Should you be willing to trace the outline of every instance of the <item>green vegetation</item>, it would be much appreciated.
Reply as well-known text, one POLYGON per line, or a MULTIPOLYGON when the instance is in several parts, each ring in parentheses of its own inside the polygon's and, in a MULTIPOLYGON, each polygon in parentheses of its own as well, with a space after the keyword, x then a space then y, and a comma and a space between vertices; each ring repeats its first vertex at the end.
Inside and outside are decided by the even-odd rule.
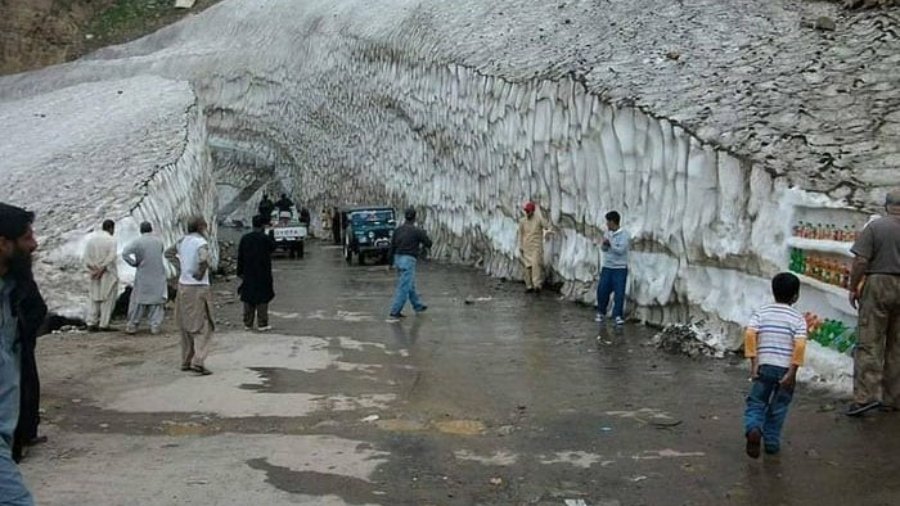
POLYGON ((144 31, 149 23, 153 24, 153 20, 174 17, 178 14, 174 10, 172 0, 117 0, 115 4, 103 11, 92 19, 87 31, 95 36, 108 42, 115 42, 123 34, 127 34, 137 31, 144 31))

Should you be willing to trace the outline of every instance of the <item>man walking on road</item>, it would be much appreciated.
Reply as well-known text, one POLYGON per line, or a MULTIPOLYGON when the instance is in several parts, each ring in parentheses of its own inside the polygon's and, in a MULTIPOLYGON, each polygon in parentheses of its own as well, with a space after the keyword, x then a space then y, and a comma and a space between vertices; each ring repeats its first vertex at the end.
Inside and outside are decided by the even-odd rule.
POLYGON ((405 212, 405 223, 395 230, 392 240, 390 255, 393 265, 398 271, 397 283, 389 321, 396 322, 399 318, 403 317, 402 310, 408 300, 416 313, 421 313, 427 310, 427 306, 421 302, 417 293, 415 281, 417 261, 422 247, 426 249, 432 247, 432 242, 425 231, 415 225, 416 217, 416 210, 409 207, 405 212))
POLYGON ((854 355, 854 400, 847 412, 847 416, 859 416, 866 412, 880 407, 886 410, 895 411, 900 407, 900 188, 888 193, 885 203, 886 215, 868 224, 850 250, 855 254, 850 280, 850 304, 855 308, 859 307, 858 342, 854 355))
POLYGON ((166 258, 179 267, 179 282, 176 303, 176 321, 181 333, 182 371, 192 371, 201 375, 213 374, 203 365, 208 354, 212 334, 214 330, 214 321, 212 309, 212 300, 209 277, 210 255, 206 234, 208 226, 203 217, 195 217, 189 220, 187 228, 188 234, 166 251, 166 258))
POLYGON ((135 277, 128 312, 128 321, 125 332, 132 335, 136 332, 144 313, 148 314, 151 334, 159 334, 164 317, 165 309, 165 303, 168 297, 166 274, 164 259, 164 246, 161 240, 152 233, 152 225, 148 222, 143 222, 140 226, 141 236, 126 247, 122 254, 124 261, 136 269, 135 277))
POLYGON ((20 452, 14 452, 14 445, 20 450, 22 444, 28 444, 22 438, 36 437, 37 423, 37 391, 26 392, 37 387, 37 371, 34 361, 34 347, 37 335, 46 314, 46 307, 31 274, 31 254, 37 247, 32 228, 34 214, 20 208, 0 203, 0 502, 7 505, 20 506, 33 506, 34 501, 13 458, 22 457, 20 452), (33 427, 27 419, 24 412, 33 406, 33 427), (35 401, 32 406, 29 399, 35 401))
POLYGON ((543 264, 544 250, 543 243, 545 234, 549 228, 548 224, 540 212, 536 212, 536 205, 529 201, 524 206, 525 216, 520 220, 518 230, 518 244, 519 252, 524 271, 524 279, 526 287, 526 293, 536 293, 541 291, 544 279, 543 274, 543 264))
POLYGON ((603 324, 607 313, 610 295, 614 294, 613 316, 616 326, 624 326, 624 302, 628 271, 629 236, 625 230, 620 227, 621 218, 620 214, 614 210, 605 215, 607 222, 607 230, 604 234, 601 244, 601 248, 604 253, 602 266, 597 291, 597 313, 595 321, 603 324))
POLYGON ((237 276, 241 278, 242 282, 238 290, 243 304, 243 318, 245 330, 252 330, 255 318, 258 331, 266 331, 271 330, 268 320, 268 304, 274 297, 271 256, 275 248, 275 241, 263 232, 264 223, 261 216, 253 217, 253 231, 246 234, 242 237, 239 244, 237 266, 237 276))
POLYGON ((112 220, 105 220, 102 225, 102 230, 91 235, 86 246, 83 260, 89 275, 89 290, 90 306, 88 312, 87 322, 89 330, 94 331, 100 330, 104 331, 111 330, 109 324, 118 293, 117 246, 114 236, 115 224, 112 220))

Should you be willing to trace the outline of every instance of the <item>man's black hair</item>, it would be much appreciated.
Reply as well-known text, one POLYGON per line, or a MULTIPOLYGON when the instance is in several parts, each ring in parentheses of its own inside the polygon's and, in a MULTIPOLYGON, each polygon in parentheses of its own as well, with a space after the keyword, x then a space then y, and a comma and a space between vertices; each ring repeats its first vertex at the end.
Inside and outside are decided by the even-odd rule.
POLYGON ((27 232, 30 225, 33 224, 35 216, 33 212, 28 211, 22 208, 0 202, 0 236, 11 240, 15 240, 24 236, 27 232))
POLYGON ((415 208, 410 207, 405 210, 404 214, 406 221, 408 221, 412 222, 416 220, 417 213, 415 209, 415 208))
POLYGON ((199 233, 202 227, 206 223, 204 217, 196 216, 189 219, 187 223, 187 231, 189 234, 194 233, 199 233))
POLYGON ((107 219, 103 221, 102 226, 102 230, 109 232, 114 230, 115 226, 115 222, 112 220, 107 219))
POLYGON ((800 280, 793 274, 788 272, 784 272, 776 275, 772 280, 772 291, 776 302, 784 304, 793 304, 799 294, 800 286, 800 280))
POLYGON ((266 219, 267 218, 262 215, 254 215, 252 218, 252 227, 256 229, 265 227, 266 219))
POLYGON ((152 224, 149 222, 145 221, 140 224, 140 232, 143 234, 150 233, 153 231, 152 224))
POLYGON ((605 220, 610 221, 618 225, 621 223, 621 218, 620 214, 616 211, 611 211, 605 214, 605 220))

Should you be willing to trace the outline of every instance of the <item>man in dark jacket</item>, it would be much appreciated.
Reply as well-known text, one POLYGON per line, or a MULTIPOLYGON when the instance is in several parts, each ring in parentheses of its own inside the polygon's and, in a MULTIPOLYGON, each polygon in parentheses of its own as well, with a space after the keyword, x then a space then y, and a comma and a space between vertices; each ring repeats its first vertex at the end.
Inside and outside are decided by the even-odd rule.
POLYGON ((263 217, 265 223, 269 223, 271 220, 271 215, 275 208, 275 204, 270 200, 268 195, 264 193, 261 201, 258 206, 258 210, 259 214, 263 217))
POLYGON ((336 206, 332 212, 332 222, 331 227, 333 238, 335 244, 341 244, 342 236, 343 232, 342 228, 343 226, 342 213, 336 206))
POLYGON ((244 305, 244 325, 246 330, 252 330, 255 318, 258 331, 267 331, 271 329, 268 320, 268 304, 274 297, 271 256, 275 248, 275 240, 263 232, 264 221, 258 216, 253 218, 253 231, 246 234, 242 237, 239 245, 237 267, 237 274, 242 280, 239 290, 241 300, 244 305))
POLYGON ((285 194, 281 194, 280 199, 275 203, 275 207, 277 207, 280 213, 292 213, 292 209, 295 203, 285 194))
POLYGON ((390 253, 392 264, 398 271, 397 283, 393 302, 390 313, 390 321, 395 321, 404 316, 401 311, 408 300, 417 314, 427 310, 427 306, 420 301, 415 284, 416 265, 423 248, 431 248, 432 242, 425 231, 415 225, 416 217, 416 210, 409 207, 405 212, 405 223, 396 229, 393 236, 390 253))
POLYGON ((34 356, 37 335, 44 324, 46 307, 34 281, 31 270, 31 256, 37 245, 32 229, 33 213, 0 202, 0 365, 0 465, 0 497, 9 504, 32 506, 33 500, 14 461, 21 457, 21 447, 33 443, 37 438, 39 384, 34 356))

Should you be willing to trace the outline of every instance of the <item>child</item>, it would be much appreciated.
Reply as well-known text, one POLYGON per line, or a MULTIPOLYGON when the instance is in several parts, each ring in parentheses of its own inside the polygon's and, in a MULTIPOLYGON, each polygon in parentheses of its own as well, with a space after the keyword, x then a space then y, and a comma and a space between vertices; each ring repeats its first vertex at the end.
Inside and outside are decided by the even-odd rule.
POLYGON ((745 356, 751 360, 751 373, 752 387, 747 398, 744 419, 747 455, 753 458, 759 458, 761 442, 767 454, 777 454, 780 448, 780 435, 794 391, 797 369, 803 364, 807 329, 804 317, 791 306, 799 299, 800 280, 791 273, 780 273, 772 279, 772 289, 775 302, 759 308, 752 316, 745 332, 745 356))

